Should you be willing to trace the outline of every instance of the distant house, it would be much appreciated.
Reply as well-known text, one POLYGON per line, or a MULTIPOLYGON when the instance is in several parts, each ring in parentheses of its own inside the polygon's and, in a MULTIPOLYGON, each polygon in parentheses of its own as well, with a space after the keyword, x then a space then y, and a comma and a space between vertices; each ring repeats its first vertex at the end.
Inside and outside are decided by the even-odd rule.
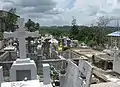
MULTIPOLYGON (((5 19, 8 15, 9 14, 15 15, 7 11, 1 10, 0 11, 0 30, 5 30, 6 26, 5 23, 6 25, 5 20, 5 19)), ((19 18, 21 16, 16 15, 15 16, 19 18)))

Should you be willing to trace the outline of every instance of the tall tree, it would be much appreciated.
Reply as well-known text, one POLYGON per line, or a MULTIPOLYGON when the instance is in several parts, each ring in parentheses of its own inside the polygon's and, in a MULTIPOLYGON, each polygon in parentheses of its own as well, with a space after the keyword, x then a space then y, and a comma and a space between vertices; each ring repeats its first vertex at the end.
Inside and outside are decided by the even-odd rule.
POLYGON ((27 19, 29 20, 25 23, 25 27, 27 27, 28 31, 32 32, 36 31, 35 26, 35 21, 34 23, 31 19, 27 19))
POLYGON ((98 22, 97 23, 99 28, 98 32, 99 32, 98 38, 99 42, 100 45, 101 43, 104 47, 105 40, 106 42, 105 29, 107 25, 111 20, 111 18, 107 18, 107 17, 102 16, 98 18, 98 22))
POLYGON ((15 31, 15 28, 17 21, 18 16, 16 14, 16 9, 15 8, 11 8, 9 11, 9 12, 6 18, 5 19, 6 30, 4 31, 13 31, 11 32, 15 31))
POLYGON ((77 39, 77 35, 79 34, 79 30, 77 24, 76 23, 76 19, 73 17, 71 30, 70 31, 70 37, 74 39, 77 39))

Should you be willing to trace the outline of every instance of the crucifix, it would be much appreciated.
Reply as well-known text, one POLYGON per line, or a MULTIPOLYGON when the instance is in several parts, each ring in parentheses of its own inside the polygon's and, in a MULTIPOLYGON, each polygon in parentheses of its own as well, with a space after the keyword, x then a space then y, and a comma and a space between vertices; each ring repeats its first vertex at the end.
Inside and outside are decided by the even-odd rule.
POLYGON ((38 37, 39 35, 39 33, 37 32, 31 32, 25 31, 24 24, 24 18, 20 18, 19 21, 19 28, 14 32, 4 32, 4 38, 9 38, 13 37, 18 39, 19 41, 19 45, 20 57, 21 59, 25 59, 26 57, 26 45, 25 38, 30 37, 34 36, 32 37, 38 37))
POLYGON ((117 43, 116 39, 114 43, 113 41, 114 45, 115 50, 118 50, 117 43))

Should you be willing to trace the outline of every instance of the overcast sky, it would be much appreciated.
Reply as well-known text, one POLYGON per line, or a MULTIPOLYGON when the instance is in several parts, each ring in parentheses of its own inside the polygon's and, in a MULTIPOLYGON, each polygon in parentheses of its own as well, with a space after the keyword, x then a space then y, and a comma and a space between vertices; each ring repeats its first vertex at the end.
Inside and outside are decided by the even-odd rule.
POLYGON ((41 26, 42 25, 71 25, 72 17, 73 15, 77 20, 77 24, 82 25, 91 25, 91 23, 94 23, 96 19, 100 16, 104 16, 109 17, 119 18, 120 14, 120 0, 0 0, 0 9, 9 10, 11 8, 16 8, 17 10, 17 14, 21 15, 20 16, 25 18, 26 20, 30 18, 36 22, 39 22, 41 26))

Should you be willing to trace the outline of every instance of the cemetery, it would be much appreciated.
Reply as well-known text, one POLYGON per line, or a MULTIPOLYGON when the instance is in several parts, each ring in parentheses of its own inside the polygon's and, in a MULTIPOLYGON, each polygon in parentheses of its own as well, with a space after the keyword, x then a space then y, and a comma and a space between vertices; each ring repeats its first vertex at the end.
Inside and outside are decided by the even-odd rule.
MULTIPOLYGON (((108 34, 106 34, 107 40, 101 38, 104 37, 100 35, 96 35, 96 29, 93 35, 92 34, 88 34, 90 28, 92 27, 87 27, 85 28, 89 30, 87 31, 82 31, 82 29, 77 32, 77 30, 70 31, 70 33, 66 35, 62 32, 53 32, 52 30, 48 33, 41 33, 42 31, 40 29, 39 23, 35 23, 29 19, 25 24, 25 18, 21 18, 20 16, 14 15, 14 11, 13 13, 4 11, 0 11, 0 22, 1 36, 2 40, 0 42, 0 87, 108 87, 106 86, 113 87, 120 87, 120 68, 119 70, 120 63, 120 59, 119 32, 115 32, 108 34), (12 13, 17 19, 15 24, 10 24, 13 26, 8 26, 6 20, 10 18, 13 22, 12 15, 11 17, 12 13), (99 50, 93 48, 98 48, 98 47, 102 48, 99 50), (88 35, 86 39, 85 34, 85 32, 87 36, 88 35), (100 41, 96 40, 96 39, 97 38, 100 41), (106 41, 106 43, 102 43, 105 41, 106 41), (7 18, 9 14, 9 18, 7 18), (11 28, 10 30, 7 28, 11 28), (92 40, 88 40, 92 38, 92 40), (80 32, 83 32, 83 36, 82 33, 80 32), (92 41, 95 40, 97 41, 92 41)), ((72 26, 70 27, 74 28, 77 28, 76 20, 73 16, 72 26)), ((51 28, 55 27, 57 28, 58 27, 54 26, 51 28)), ((97 28, 95 27, 97 26, 93 27, 91 28, 97 28)), ((84 26, 81 27, 84 29, 84 26)), ((13 11, 16 9, 12 9, 13 11)))
MULTIPOLYGON (((33 87, 34 85, 37 87, 43 86, 45 85, 51 87, 55 85, 57 86, 57 85, 61 87, 91 87, 95 87, 99 84, 98 83, 102 84, 102 82, 106 82, 106 85, 109 81, 110 82, 114 84, 114 80, 118 81, 118 74, 112 74, 115 72, 109 71, 107 73, 107 69, 110 70, 114 69, 113 70, 118 73, 120 72, 117 68, 116 68, 119 62, 115 62, 113 57, 110 56, 103 52, 97 51, 91 49, 85 45, 77 46, 77 49, 75 43, 73 43, 73 45, 71 49, 64 50, 65 46, 69 46, 70 48, 70 44, 72 41, 70 43, 70 38, 69 40, 64 37, 62 40, 61 45, 63 47, 61 51, 60 50, 56 48, 60 45, 57 40, 52 37, 54 36, 45 35, 45 37, 43 37, 43 40, 35 38, 34 40, 30 42, 31 49, 30 47, 28 50, 28 43, 26 38, 29 37, 39 37, 39 36, 38 32, 27 32, 23 26, 24 20, 25 19, 21 18, 19 20, 19 28, 14 32, 4 32, 4 38, 6 39, 10 39, 6 42, 8 42, 7 46, 2 50, 1 51, 1 56, 0 54, 1 60, 0 59, 1 70, 1 78, 1 87, 13 87, 22 86, 24 87, 29 85, 29 87, 33 87), (17 40, 17 43, 13 45, 12 43, 15 43, 16 41, 13 40, 17 40), (37 42, 38 39, 41 42, 37 42), (8 73, 6 75, 6 72, 10 72, 8 73), (11 38, 15 38, 16 39, 11 39, 11 38), (8 81, 10 82, 5 82, 8 81)), ((119 52, 116 48, 115 50, 115 58, 120 56, 117 56, 119 52)))

